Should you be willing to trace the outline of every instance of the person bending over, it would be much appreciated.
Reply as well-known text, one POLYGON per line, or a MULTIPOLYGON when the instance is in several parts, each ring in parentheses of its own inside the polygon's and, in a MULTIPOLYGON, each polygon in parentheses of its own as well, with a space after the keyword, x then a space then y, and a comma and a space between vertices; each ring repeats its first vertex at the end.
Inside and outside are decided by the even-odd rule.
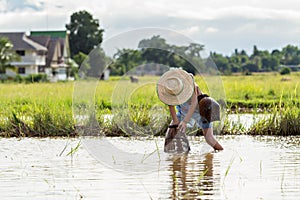
POLYGON ((202 94, 202 93, 198 86, 194 81, 193 75, 183 70, 179 69, 172 69, 163 74, 157 83, 157 92, 158 96, 161 101, 169 106, 169 109, 172 120, 170 126, 171 127, 177 127, 178 131, 185 133, 188 123, 194 123, 197 127, 202 129, 206 142, 212 147, 216 150, 223 150, 223 148, 216 139, 213 134, 213 123, 208 121, 204 117, 200 115, 198 100, 198 96, 202 94))

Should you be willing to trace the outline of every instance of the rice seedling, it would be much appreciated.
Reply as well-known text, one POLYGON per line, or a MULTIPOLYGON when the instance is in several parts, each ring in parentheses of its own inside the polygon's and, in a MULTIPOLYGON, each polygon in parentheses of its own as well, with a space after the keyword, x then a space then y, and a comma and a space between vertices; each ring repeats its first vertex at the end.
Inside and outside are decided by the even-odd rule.
POLYGON ((285 165, 283 171, 281 178, 281 192, 284 193, 284 183, 285 169, 285 165))
POLYGON ((79 149, 79 148, 81 145, 81 141, 79 141, 75 147, 76 148, 71 147, 71 149, 69 153, 68 152, 66 156, 70 156, 69 155, 73 156, 75 152, 76 153, 79 149))
POLYGON ((113 163, 116 164, 116 161, 114 156, 112 154, 113 163))
POLYGON ((158 149, 155 149, 154 151, 150 153, 146 156, 146 155, 145 153, 141 161, 141 164, 143 164, 146 159, 147 159, 155 153, 156 153, 157 151, 159 156, 159 152, 158 149))
POLYGON ((160 153, 157 141, 157 139, 155 139, 156 150, 158 154, 159 162, 161 160, 160 153))
POLYGON ((69 140, 67 140, 67 142, 64 147, 60 154, 59 155, 59 156, 63 156, 62 155, 67 148, 69 144, 69 140))
POLYGON ((262 160, 260 160, 260 177, 262 174, 262 160))
MULTIPOLYGON (((74 136, 79 135, 76 125, 76 120, 73 119, 73 111, 74 107, 79 109, 84 115, 87 110, 90 110, 96 121, 92 123, 98 123, 102 132, 106 135, 116 136, 123 135, 163 135, 170 120, 168 112, 167 106, 160 102, 156 94, 155 84, 159 77, 140 77, 140 82, 134 85, 128 80, 117 77, 112 77, 110 81, 100 81, 96 88, 93 101, 95 105, 91 106, 83 102, 73 106, 73 99, 74 83, 70 82, 62 83, 52 83, 14 84, 10 83, 0 84, 0 135, 8 137, 13 136, 38 136, 42 137, 51 136, 74 136), (110 122, 104 119, 107 114, 112 114, 110 122), (118 91, 128 91, 128 94, 119 95, 118 91), (120 99, 116 98, 121 95, 120 99)), ((227 108, 229 114, 234 107, 236 113, 245 112, 259 113, 260 112, 271 113, 271 118, 265 119, 258 122, 248 131, 243 130, 243 127, 237 124, 230 126, 230 121, 226 120, 222 133, 227 134, 237 133, 250 134, 295 135, 300 133, 300 113, 299 108, 300 102, 299 98, 300 90, 298 86, 299 82, 299 73, 292 73, 289 77, 288 81, 282 81, 282 76, 271 74, 256 74, 252 76, 221 76, 226 94, 227 108)), ((208 93, 208 84, 214 80, 214 77, 207 77, 204 79, 200 76, 195 76, 195 80, 198 84, 203 92, 208 93)))
POLYGON ((235 157, 232 157, 229 163, 229 164, 226 169, 223 181, 223 184, 222 184, 224 187, 225 180, 229 173, 231 167, 235 159, 235 157))
MULTIPOLYGON (((298 105, 294 100, 295 99, 285 100, 285 105, 279 104, 278 106, 274 106, 271 115, 260 120, 254 124, 252 126, 246 133, 246 134, 255 135, 281 135, 285 136, 290 135, 299 135, 300 133, 300 109, 298 105)), ((280 102, 282 101, 280 98, 280 102)))

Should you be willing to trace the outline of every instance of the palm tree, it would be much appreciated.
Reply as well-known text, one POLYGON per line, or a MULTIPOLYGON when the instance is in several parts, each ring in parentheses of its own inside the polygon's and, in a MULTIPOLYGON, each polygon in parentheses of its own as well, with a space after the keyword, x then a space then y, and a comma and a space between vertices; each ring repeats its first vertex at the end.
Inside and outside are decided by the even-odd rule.
POLYGON ((5 72, 5 68, 9 66, 9 62, 10 62, 17 58, 17 56, 12 50, 13 46, 9 39, 5 37, 1 37, 0 35, 0 74, 6 73, 5 72))

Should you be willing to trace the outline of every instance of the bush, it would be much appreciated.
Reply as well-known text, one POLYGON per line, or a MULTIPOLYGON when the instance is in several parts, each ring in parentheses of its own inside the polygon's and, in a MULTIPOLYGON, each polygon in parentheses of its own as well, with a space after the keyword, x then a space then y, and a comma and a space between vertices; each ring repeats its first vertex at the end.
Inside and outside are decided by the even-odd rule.
POLYGON ((291 69, 287 67, 285 67, 280 70, 280 74, 283 75, 290 74, 291 73, 291 69))
POLYGON ((4 83, 7 82, 27 83, 42 82, 48 82, 47 75, 45 74, 34 74, 26 76, 22 76, 18 74, 14 76, 8 76, 5 74, 0 74, 0 82, 4 83))
POLYGON ((26 78, 25 76, 25 81, 29 83, 32 82, 45 82, 49 81, 47 79, 47 75, 45 74, 34 74, 30 75, 29 74, 26 78))
POLYGON ((7 75, 5 74, 1 74, 0 72, 0 80, 2 83, 6 81, 7 79, 7 75))
POLYGON ((246 71, 244 74, 244 75, 249 76, 253 75, 252 74, 252 72, 246 71))

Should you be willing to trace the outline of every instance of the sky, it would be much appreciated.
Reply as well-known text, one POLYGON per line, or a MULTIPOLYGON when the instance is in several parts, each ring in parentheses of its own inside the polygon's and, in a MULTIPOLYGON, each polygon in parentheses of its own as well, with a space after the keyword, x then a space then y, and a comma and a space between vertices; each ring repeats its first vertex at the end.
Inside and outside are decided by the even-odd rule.
POLYGON ((229 55, 233 53, 234 49, 245 50, 248 54, 252 53, 254 44, 261 50, 266 50, 271 51, 275 49, 280 49, 289 44, 300 46, 300 1, 296 0, 253 0, 249 1, 231 0, 137 0, 89 0, 85 1, 81 0, 0 0, 0 32, 25 32, 45 30, 65 30, 65 25, 70 22, 70 17, 73 13, 81 10, 85 10, 91 13, 95 19, 99 19, 100 27, 105 30, 104 35, 104 40, 108 40, 113 37, 124 32, 142 28, 153 27, 171 30, 175 31, 188 37, 194 42, 205 45, 206 50, 229 55))

